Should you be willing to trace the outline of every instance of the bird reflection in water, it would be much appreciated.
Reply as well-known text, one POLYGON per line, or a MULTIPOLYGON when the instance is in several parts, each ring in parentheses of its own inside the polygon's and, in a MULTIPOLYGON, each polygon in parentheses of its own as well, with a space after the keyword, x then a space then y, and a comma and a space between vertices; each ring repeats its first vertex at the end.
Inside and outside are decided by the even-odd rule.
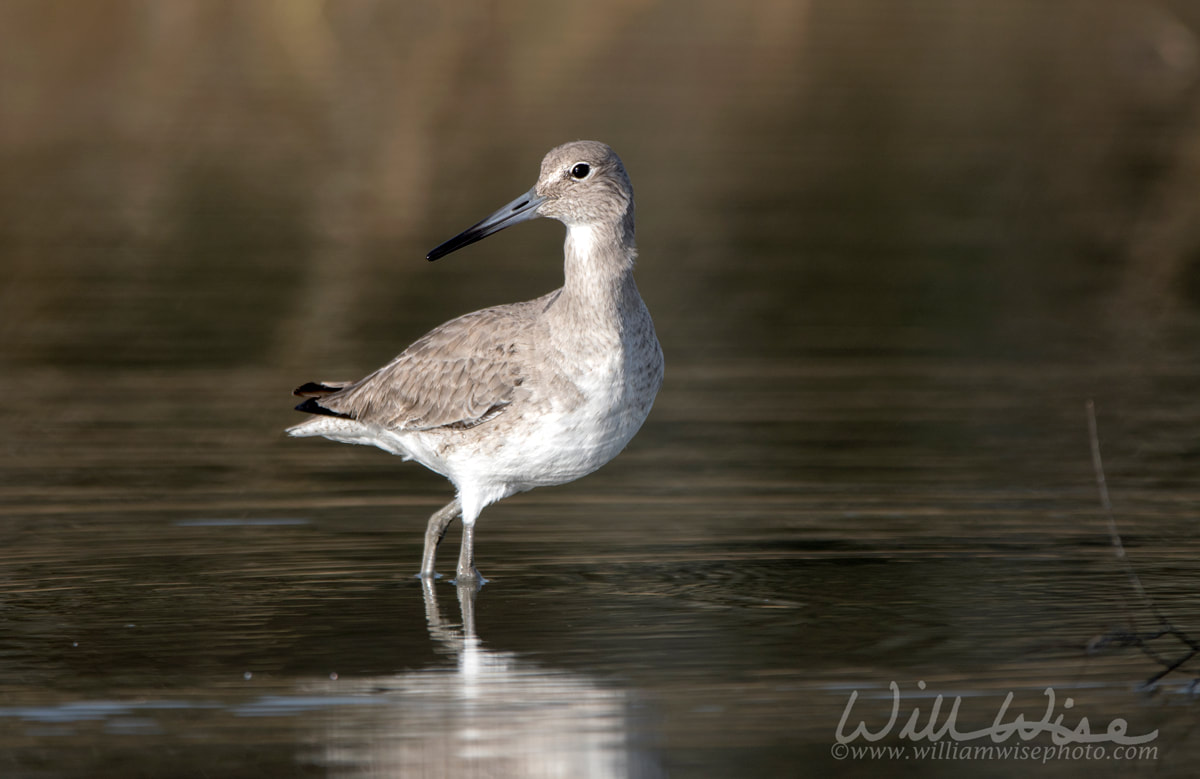
POLYGON ((318 729, 306 760, 324 765, 331 775, 382 777, 574 777, 663 776, 652 757, 630 745, 632 704, 629 692, 584 675, 541 667, 513 653, 488 649, 474 630, 478 582, 456 585, 461 621, 446 620, 439 605, 436 580, 425 578, 422 583, 428 631, 437 651, 454 660, 453 664, 387 676, 325 681, 314 684, 308 691, 362 704, 333 706, 323 709, 325 727, 318 729))

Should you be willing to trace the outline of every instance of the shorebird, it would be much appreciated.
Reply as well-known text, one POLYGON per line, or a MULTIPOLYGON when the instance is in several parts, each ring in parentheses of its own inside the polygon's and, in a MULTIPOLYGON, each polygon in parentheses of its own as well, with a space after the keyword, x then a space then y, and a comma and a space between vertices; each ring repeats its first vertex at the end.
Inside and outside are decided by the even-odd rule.
POLYGON ((385 366, 356 382, 310 382, 293 391, 305 400, 295 408, 315 416, 286 431, 296 437, 322 436, 340 442, 374 446, 419 463, 451 480, 457 496, 427 520, 420 577, 433 578, 436 550, 450 523, 461 515, 463 531, 457 574, 458 583, 483 582, 474 564, 474 529, 483 508, 508 496, 537 487, 567 483, 598 469, 621 451, 644 423, 663 380, 663 358, 650 315, 632 277, 636 256, 632 186, 620 159, 606 144, 582 140, 556 147, 545 156, 535 187, 427 254, 430 262, 517 223, 545 216, 566 224, 563 287, 534 300, 488 308, 453 319, 426 334, 385 366))

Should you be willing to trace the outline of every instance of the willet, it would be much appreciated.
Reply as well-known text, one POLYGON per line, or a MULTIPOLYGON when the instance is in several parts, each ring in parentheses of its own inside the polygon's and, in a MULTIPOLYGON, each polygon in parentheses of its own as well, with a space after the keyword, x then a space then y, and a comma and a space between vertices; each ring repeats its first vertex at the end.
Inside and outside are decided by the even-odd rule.
POLYGON ((436 548, 454 517, 462 516, 463 530, 457 573, 459 582, 482 581, 474 565, 473 542, 476 521, 484 507, 521 491, 569 482, 594 471, 615 457, 641 427, 662 383, 663 359, 652 321, 633 279, 635 253, 633 189, 620 159, 608 146, 588 140, 560 145, 545 156, 536 186, 488 217, 432 250, 426 258, 432 261, 512 225, 544 215, 566 224, 563 287, 531 301, 488 308, 451 320, 422 337, 387 365, 357 382, 310 382, 294 392, 307 399, 296 408, 315 417, 287 430, 292 437, 321 436, 337 441, 375 446, 446 476, 456 487, 456 498, 428 519, 420 576, 433 577, 436 548))

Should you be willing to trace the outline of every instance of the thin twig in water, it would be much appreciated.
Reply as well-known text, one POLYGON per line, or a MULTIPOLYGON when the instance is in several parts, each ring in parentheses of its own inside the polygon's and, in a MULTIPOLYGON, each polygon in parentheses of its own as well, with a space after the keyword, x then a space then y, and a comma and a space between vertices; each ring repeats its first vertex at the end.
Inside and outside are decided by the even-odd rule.
POLYGON ((1089 436, 1093 465, 1099 492, 1101 505, 1107 520, 1111 541, 1117 557, 1121 562, 1134 590, 1145 605, 1159 622, 1159 630, 1147 633, 1138 633, 1132 614, 1128 615, 1130 632, 1120 631, 1106 635, 1092 642, 1088 649, 1097 650, 1111 644, 1122 646, 1135 646, 1157 663, 1164 666, 1163 670, 1153 675, 1142 684, 1148 689, 1165 676, 1178 669, 1200 653, 1200 645, 1174 626, 1157 607, 1143 586, 1127 555, 1113 514, 1101 458, 1094 402, 1090 399, 1086 402, 1089 436), (1149 642, 1167 635, 1173 636, 1191 650, 1173 660, 1164 658, 1150 646, 1149 642))
POLYGON ((1101 457, 1094 403, 1090 398, 1086 405, 1089 436, 1093 465, 1101 503, 1107 522, 1111 541, 1118 559, 1122 564, 1134 590, 1154 615, 1161 622, 1166 623, 1165 619, 1158 610, 1146 591, 1128 558, 1113 514, 1101 457))

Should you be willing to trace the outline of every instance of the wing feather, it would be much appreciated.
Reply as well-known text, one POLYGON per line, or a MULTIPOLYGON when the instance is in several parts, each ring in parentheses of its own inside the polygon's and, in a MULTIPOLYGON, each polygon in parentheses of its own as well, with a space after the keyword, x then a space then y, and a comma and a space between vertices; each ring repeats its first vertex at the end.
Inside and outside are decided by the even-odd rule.
POLYGON ((392 429, 425 430, 440 427, 469 428, 494 418, 516 399, 527 372, 525 362, 528 330, 537 320, 536 314, 547 303, 544 299, 480 310, 449 321, 419 339, 393 361, 363 379, 316 400, 321 408, 369 424, 378 424, 392 429))

